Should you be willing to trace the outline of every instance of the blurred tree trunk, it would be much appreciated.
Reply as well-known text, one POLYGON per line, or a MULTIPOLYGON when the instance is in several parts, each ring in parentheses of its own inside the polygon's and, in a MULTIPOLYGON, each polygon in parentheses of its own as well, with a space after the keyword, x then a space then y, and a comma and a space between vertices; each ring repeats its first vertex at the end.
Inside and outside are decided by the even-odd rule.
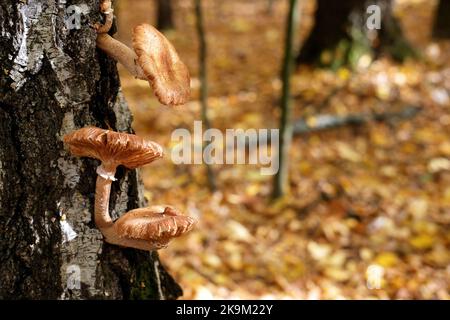
POLYGON ((157 28, 160 30, 167 30, 172 29, 174 28, 173 15, 173 8, 172 4, 173 4, 172 0, 157 0, 157 28))
POLYGON ((410 56, 416 56, 416 52, 404 37, 398 19, 393 15, 392 8, 393 1, 389 0, 366 1, 360 0, 317 0, 317 7, 314 27, 302 46, 297 57, 297 64, 318 64, 323 66, 335 68, 349 64, 354 67, 363 55, 368 54, 375 58, 385 53, 391 56, 397 61, 401 61, 410 56), (372 12, 368 13, 367 8, 371 5, 377 5, 380 9, 380 29, 369 30, 366 24, 368 18, 372 16, 372 12))
MULTIPOLYGON (((199 44, 199 64, 200 92, 201 116, 203 124, 206 130, 211 128, 210 121, 208 115, 208 89, 207 66, 207 44, 205 34, 203 13, 201 0, 195 0, 196 27, 199 44)), ((211 191, 213 191, 217 188, 214 174, 213 169, 210 164, 205 163, 207 173, 208 185, 211 191)))
POLYGON ((269 15, 271 15, 273 13, 273 9, 275 0, 267 0, 267 10, 266 10, 269 15))
POLYGON ((275 199, 282 196, 286 193, 288 186, 289 158, 289 153, 293 132, 293 128, 291 118, 291 107, 290 80, 294 66, 294 51, 293 46, 295 34, 294 30, 298 23, 298 0, 289 0, 289 9, 286 24, 286 31, 284 49, 284 54, 282 70, 282 87, 281 108, 280 129, 279 170, 274 178, 274 182, 273 195, 275 199))
POLYGON ((440 0, 437 10, 436 15, 435 21, 433 29, 433 37, 438 38, 446 39, 450 38, 450 0, 440 0))
MULTIPOLYGON (((121 93, 115 62, 96 50, 96 32, 88 26, 100 20, 96 0, 76 8, 50 1, 15 1, 0 3, 0 61, 1 67, 0 82, 0 258, 2 269, 0 276, 0 299, 85 299, 176 298, 182 294, 181 289, 159 263, 158 254, 113 246, 105 243, 93 220, 97 160, 73 158, 63 147, 62 136, 75 129, 90 125, 131 133, 131 114, 121 93), (78 235, 73 240, 64 242, 58 212, 58 202, 72 227, 78 235), (65 12, 69 19, 77 9, 80 14, 79 28, 71 24, 65 28, 65 12)), ((120 168, 116 176, 119 180, 113 184, 110 205, 111 214, 115 217, 144 204, 138 172, 120 168)))

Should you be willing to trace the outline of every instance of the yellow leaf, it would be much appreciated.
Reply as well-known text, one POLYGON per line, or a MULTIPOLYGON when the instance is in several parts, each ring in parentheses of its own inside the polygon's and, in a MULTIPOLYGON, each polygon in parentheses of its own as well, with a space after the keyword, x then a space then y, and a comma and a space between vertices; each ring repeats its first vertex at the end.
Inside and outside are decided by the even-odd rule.
POLYGON ((320 244, 313 241, 310 241, 307 247, 308 251, 312 257, 316 260, 322 260, 327 257, 330 253, 331 252, 331 248, 329 245, 325 244, 320 244))
POLYGON ((432 173, 436 173, 440 171, 450 170, 450 160, 446 158, 441 157, 439 158, 435 158, 430 160, 428 164, 428 171, 432 173))
POLYGON ((450 254, 445 246, 441 244, 437 244, 432 251, 428 253, 425 257, 428 262, 445 268, 450 262, 450 254))
POLYGON ((246 187, 245 191, 246 195, 250 196, 254 196, 258 194, 260 190, 260 185, 255 183, 253 183, 246 187))
POLYGON ((349 279, 350 277, 350 273, 344 269, 336 268, 326 268, 324 272, 326 276, 327 276, 337 281, 345 281, 349 279))
POLYGON ((241 270, 243 266, 242 258, 240 253, 238 252, 232 252, 228 257, 227 261, 230 267, 234 270, 241 270))
POLYGON ((364 248, 360 249, 360 256, 362 259, 367 261, 368 260, 372 259, 373 255, 373 252, 368 248, 364 248))
POLYGON ((379 99, 383 100, 387 100, 390 96, 391 92, 391 88, 389 85, 385 84, 381 84, 376 87, 376 94, 379 99))
POLYGON ((229 25, 234 32, 240 32, 238 33, 248 32, 251 28, 252 27, 250 23, 246 20, 241 18, 237 18, 233 20, 232 20, 230 24, 229 25))
POLYGON ((435 223, 424 220, 414 222, 412 227, 414 231, 420 235, 424 234, 433 235, 438 231, 438 229, 435 223))
POLYGON ((360 162, 361 158, 360 154, 355 151, 351 146, 347 144, 342 142, 338 142, 337 145, 337 150, 340 157, 346 160, 348 160, 354 162, 360 162))
POLYGON ((226 224, 224 229, 229 239, 237 241, 249 242, 251 241, 253 237, 252 236, 246 227, 240 223, 234 220, 228 220, 226 224))
POLYGON ((347 258, 345 251, 341 250, 339 250, 327 258, 326 263, 328 265, 336 267, 342 267, 344 264, 347 258))
POLYGON ((350 76, 351 73, 350 72, 348 68, 340 68, 337 73, 339 78, 343 80, 347 80, 350 76))
POLYGON ((299 166, 300 173, 303 175, 307 175, 308 174, 312 171, 313 167, 311 163, 307 161, 300 161, 299 166))
POLYGON ((448 156, 450 156, 450 142, 446 141, 444 142, 439 146, 439 150, 444 154, 448 156))
POLYGON ((446 205, 450 205, 450 187, 449 187, 445 188, 445 189, 443 193, 443 199, 446 205))
POLYGON ((431 236, 427 234, 422 234, 411 239, 410 242, 410 243, 414 248, 419 249, 427 249, 433 246, 434 242, 434 238, 431 236))
POLYGON ((422 198, 418 198, 416 199, 412 199, 408 206, 408 208, 414 218, 419 219, 424 218, 428 210, 428 203, 426 199, 422 198))
POLYGON ((207 265, 214 268, 218 268, 222 263, 221 259, 216 255, 212 254, 204 254, 202 258, 203 262, 207 265))
POLYGON ((388 136, 386 132, 382 130, 374 130, 371 132, 371 136, 370 136, 373 143, 378 146, 385 146, 389 145, 392 141, 392 138, 388 136))
POLYGON ((380 170, 380 171, 384 176, 389 177, 395 177, 398 173, 397 168, 394 166, 389 165, 385 166, 382 166, 380 170))
POLYGON ((375 260, 378 264, 386 268, 389 267, 391 267, 398 263, 399 260, 396 254, 392 252, 383 252, 378 255, 375 260))

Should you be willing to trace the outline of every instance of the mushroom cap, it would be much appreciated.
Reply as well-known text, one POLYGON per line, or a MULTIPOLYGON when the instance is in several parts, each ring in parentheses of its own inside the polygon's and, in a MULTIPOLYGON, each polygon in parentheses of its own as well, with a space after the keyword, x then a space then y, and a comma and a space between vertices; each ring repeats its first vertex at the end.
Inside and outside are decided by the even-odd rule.
POLYGON ((154 142, 146 140, 136 135, 116 132, 95 127, 85 127, 64 136, 64 141, 69 147, 70 152, 75 156, 95 158, 102 161, 104 167, 115 167, 122 165, 130 169, 133 169, 149 163, 163 156, 163 151, 161 146, 154 142))
POLYGON ((192 229, 196 222, 194 218, 182 215, 180 212, 173 208, 168 206, 151 206, 153 207, 141 208, 129 211, 118 219, 114 224, 115 229, 120 237, 131 238, 135 239, 148 240, 163 244, 167 244, 172 238, 181 236, 192 229))
POLYGON ((138 62, 144 73, 151 85, 157 97, 162 104, 173 106, 183 104, 188 101, 190 94, 190 77, 188 69, 180 59, 175 49, 165 36, 152 26, 147 24, 142 24, 134 27, 133 38, 133 47, 138 58, 138 62))

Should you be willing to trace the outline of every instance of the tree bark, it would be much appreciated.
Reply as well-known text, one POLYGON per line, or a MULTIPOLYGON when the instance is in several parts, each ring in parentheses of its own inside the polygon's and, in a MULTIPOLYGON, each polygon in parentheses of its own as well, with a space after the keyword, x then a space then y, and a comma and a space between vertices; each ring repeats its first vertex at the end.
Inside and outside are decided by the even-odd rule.
MULTIPOLYGON (((65 0, 29 0, 25 2, 17 0, 0 3, 0 60, 1 66, 0 87, 0 258, 2 269, 0 276, 0 299, 7 299, 174 299, 182 294, 181 289, 160 264, 156 252, 151 253, 105 244, 93 218, 97 160, 73 157, 64 148, 62 136, 75 129, 90 125, 131 133, 131 115, 122 94, 115 62, 96 50, 96 33, 90 26, 101 19, 98 9, 98 1, 80 2, 77 8, 70 8, 65 0), (58 216, 58 203, 78 236, 70 241, 63 242, 60 220, 58 216), (80 22, 79 28, 67 27, 65 23, 77 9, 80 22), (73 270, 79 270, 80 286, 70 284, 73 270)), ((138 171, 120 168, 112 187, 110 205, 111 215, 116 218, 127 211, 144 205, 138 171)))
POLYGON ((401 61, 410 56, 416 56, 416 52, 405 38, 402 32, 399 22, 392 12, 392 0, 367 1, 359 0, 318 0, 314 27, 302 46, 296 59, 297 64, 317 64, 335 69, 343 65, 355 66, 362 55, 369 54, 376 58, 383 54, 388 54, 396 60, 401 61), (366 23, 371 14, 366 11, 371 4, 377 5, 380 9, 380 29, 368 30, 366 23))
POLYGON ((446 0, 440 0, 437 10, 436 15, 435 21, 433 29, 433 37, 440 39, 450 39, 450 1, 446 0))
POLYGON ((174 28, 173 15, 173 11, 172 0, 158 0, 157 3, 158 7, 157 14, 157 28, 160 30, 167 30, 172 29, 174 28))

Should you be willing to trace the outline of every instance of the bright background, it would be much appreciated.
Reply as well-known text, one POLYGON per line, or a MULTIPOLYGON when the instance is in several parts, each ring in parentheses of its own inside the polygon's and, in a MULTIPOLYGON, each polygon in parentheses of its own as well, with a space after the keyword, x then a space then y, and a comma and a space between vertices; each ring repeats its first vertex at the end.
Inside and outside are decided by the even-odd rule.
MULTIPOLYGON (((133 126, 137 133, 163 145, 167 156, 142 170, 146 198, 152 204, 170 204, 199 219, 196 229, 184 237, 174 240, 168 248, 160 251, 162 261, 183 288, 185 299, 220 298, 292 298, 297 299, 384 298, 448 299, 450 278, 449 255, 450 189, 450 54, 448 41, 436 42, 430 38, 437 1, 415 0, 397 1, 395 9, 407 37, 424 55, 420 61, 407 60, 403 65, 382 57, 363 72, 353 71, 344 67, 334 71, 316 68, 299 68, 293 77, 294 119, 302 117, 313 124, 318 113, 345 115, 358 112, 395 110, 405 104, 422 106, 423 110, 414 118, 396 122, 370 122, 357 128, 346 126, 332 130, 296 136, 290 154, 290 194, 275 202, 269 202, 273 178, 259 175, 259 167, 246 165, 227 165, 215 167, 219 190, 212 193, 207 189, 205 169, 202 165, 173 165, 170 160, 171 132, 178 127, 192 128, 194 120, 200 120, 197 40, 192 0, 174 0, 175 29, 165 33, 189 68, 192 76, 192 100, 184 106, 175 110, 159 105, 146 82, 133 79, 126 71, 120 70, 123 91, 134 116, 133 126), (384 267, 382 289, 370 291, 366 285, 366 269, 374 264, 384 267)), ((209 111, 213 127, 223 130, 227 128, 273 128, 278 127, 281 68, 287 1, 275 1, 273 15, 266 14, 267 1, 203 0, 209 53, 209 111)), ((119 39, 130 45, 132 27, 143 22, 155 24, 155 6, 152 0, 118 0, 116 6, 119 39)), ((303 1, 299 40, 307 35, 313 23, 314 1, 303 1)))

